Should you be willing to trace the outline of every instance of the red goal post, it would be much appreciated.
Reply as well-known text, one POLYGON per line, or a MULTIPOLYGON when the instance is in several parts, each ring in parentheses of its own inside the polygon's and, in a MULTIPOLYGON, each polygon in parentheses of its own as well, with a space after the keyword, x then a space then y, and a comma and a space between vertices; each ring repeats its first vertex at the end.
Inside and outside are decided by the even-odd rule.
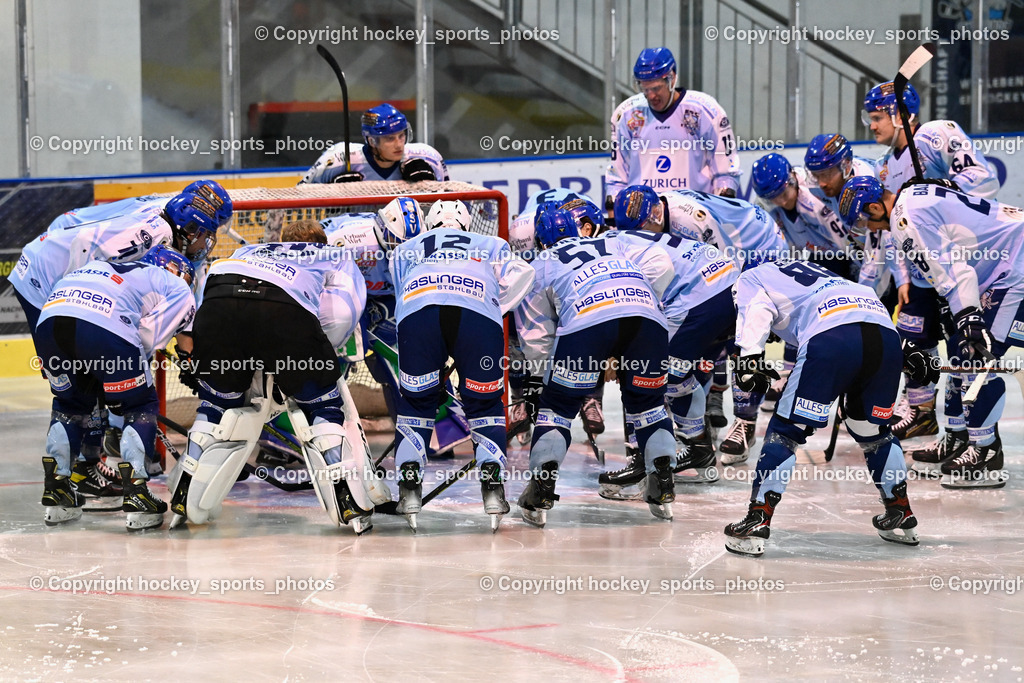
MULTIPOLYGON (((221 230, 211 259, 229 256, 239 246, 237 236, 250 243, 277 242, 283 225, 301 219, 319 220, 344 213, 377 211, 397 196, 408 196, 418 200, 425 215, 434 201, 456 199, 466 202, 471 214, 470 231, 508 239, 509 211, 507 198, 499 191, 456 181, 424 181, 413 183, 402 181, 372 181, 334 184, 308 184, 282 188, 253 188, 228 190, 235 210, 231 223, 221 230)), ((157 363, 155 378, 159 396, 161 414, 186 427, 192 424, 199 401, 178 380, 177 371, 170 362, 157 363)), ((374 395, 382 393, 360 361, 349 373, 348 381, 361 416, 376 412, 368 409, 374 395)))

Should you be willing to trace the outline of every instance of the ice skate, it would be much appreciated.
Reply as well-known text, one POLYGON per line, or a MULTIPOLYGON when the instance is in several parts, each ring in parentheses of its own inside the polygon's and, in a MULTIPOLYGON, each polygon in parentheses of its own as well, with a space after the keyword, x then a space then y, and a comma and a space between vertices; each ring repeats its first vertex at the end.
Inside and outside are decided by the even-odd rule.
POLYGON ((963 454, 969 446, 969 439, 967 430, 951 431, 947 430, 944 435, 929 446, 922 449, 906 451, 912 460, 911 467, 915 472, 932 477, 942 477, 941 465, 946 462, 963 454))
POLYGON ((638 500, 644 496, 638 485, 643 481, 646 473, 644 459, 639 449, 627 446, 627 465, 619 470, 599 474, 599 496, 611 500, 638 500))
POLYGON ((892 432, 898 439, 902 440, 920 436, 937 435, 939 430, 934 408, 926 409, 919 406, 911 406, 907 415, 901 420, 892 426, 892 432))
POLYGON ((192 477, 191 473, 184 471, 180 464, 178 465, 179 477, 177 483, 174 488, 169 506, 169 508, 172 513, 172 518, 169 524, 169 529, 174 529, 184 524, 187 520, 187 512, 186 508, 188 492, 192 477))
POLYGON ((356 535, 360 535, 372 529, 372 510, 364 510, 355 502, 347 481, 342 480, 335 483, 334 485, 341 521, 352 527, 356 535))
POLYGON ((755 433, 756 423, 752 421, 736 418, 734 424, 725 437, 719 448, 722 454, 721 461, 723 465, 737 464, 746 461, 756 440, 755 433))
POLYGON ((652 514, 659 519, 671 520, 673 518, 672 503, 675 499, 672 458, 668 456, 662 456, 655 459, 653 463, 655 471, 646 475, 645 486, 645 500, 648 504, 652 514))
POLYGON ((598 398, 588 397, 583 402, 580 413, 584 424, 585 429, 588 433, 596 436, 602 434, 605 430, 602 402, 598 398))
POLYGON ((546 511, 552 508, 554 504, 560 497, 554 492, 558 476, 558 464, 554 462, 547 462, 542 465, 540 471, 533 470, 533 475, 518 500, 522 519, 531 525, 543 528, 546 523, 546 511))
POLYGON ((907 494, 907 484, 905 480, 892 489, 893 497, 881 499, 885 507, 885 512, 872 518, 872 522, 880 537, 887 541, 909 545, 918 545, 919 541, 916 531, 917 521, 909 505, 907 494))
POLYGON ((709 433, 706 429, 700 436, 694 439, 687 439, 677 434, 676 439, 677 448, 676 457, 676 463, 673 469, 675 482, 683 484, 706 483, 714 483, 721 477, 716 464, 716 456, 715 447, 709 433), (683 475, 688 471, 692 473, 688 475, 683 475))
POLYGON ((124 492, 122 510, 127 513, 126 526, 129 530, 142 530, 161 526, 163 522, 163 516, 167 509, 167 504, 152 494, 148 489, 145 479, 137 478, 131 464, 123 461, 118 466, 124 492))
POLYGON ((942 475, 941 484, 944 488, 999 488, 1004 487, 1009 476, 1003 469, 1004 459, 1000 440, 997 433, 996 439, 992 444, 985 446, 971 445, 960 455, 941 464, 942 475))
POLYGON ((123 490, 119 482, 113 482, 107 479, 101 472, 97 463, 88 463, 83 460, 75 461, 72 471, 71 479, 80 494, 84 496, 97 498, 108 497, 119 497, 123 496, 123 490))
POLYGON ((399 499, 396 510, 400 514, 404 515, 413 531, 417 531, 417 516, 422 506, 422 473, 420 464, 416 462, 406 462, 400 467, 398 480, 399 488, 399 499))
POLYGON ((731 552, 743 555, 759 556, 763 554, 765 542, 770 536, 770 522, 775 509, 781 499, 781 494, 770 490, 765 495, 765 503, 751 502, 746 517, 739 522, 731 524, 725 527, 726 543, 726 549, 731 552))
POLYGON ((56 475, 57 463, 53 457, 45 456, 42 459, 44 470, 44 490, 41 502, 45 508, 44 521, 46 525, 53 526, 78 519, 82 516, 84 500, 70 477, 56 475))
POLYGON ((713 386, 706 396, 706 401, 705 422, 712 427, 716 429, 721 429, 728 425, 728 420, 724 413, 724 388, 720 389, 713 386))
POLYGON ((510 506, 506 499, 502 468, 498 462, 487 462, 480 467, 481 492, 485 511, 490 518, 492 533, 496 532, 503 516, 510 511, 510 506))

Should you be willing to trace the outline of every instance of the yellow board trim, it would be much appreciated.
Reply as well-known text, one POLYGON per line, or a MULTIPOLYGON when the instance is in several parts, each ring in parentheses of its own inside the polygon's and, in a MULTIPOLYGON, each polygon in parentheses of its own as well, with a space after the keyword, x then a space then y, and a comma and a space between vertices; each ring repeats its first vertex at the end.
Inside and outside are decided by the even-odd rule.
POLYGON ((0 377, 15 377, 40 376, 39 370, 32 367, 31 359, 35 357, 35 350, 30 336, 23 337, 11 337, 0 340, 0 377))

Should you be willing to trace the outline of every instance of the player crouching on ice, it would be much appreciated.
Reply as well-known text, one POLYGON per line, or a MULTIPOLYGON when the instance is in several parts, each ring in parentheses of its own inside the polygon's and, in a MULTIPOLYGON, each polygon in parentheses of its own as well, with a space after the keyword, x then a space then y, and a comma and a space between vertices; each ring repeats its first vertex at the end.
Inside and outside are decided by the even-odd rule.
POLYGON ((530 448, 531 479, 518 501, 524 521, 542 528, 558 496, 554 493, 558 470, 570 444, 570 426, 586 396, 592 392, 608 358, 621 359, 618 374, 627 425, 634 430, 646 473, 646 499, 654 516, 671 520, 674 497, 673 469, 676 451, 672 425, 664 404, 667 376, 663 364, 668 354, 668 323, 660 307, 661 296, 675 275, 670 256, 655 241, 637 245, 609 234, 583 240, 571 213, 556 206, 547 205, 537 214, 536 237, 543 251, 531 264, 537 274, 532 289, 516 312, 517 328, 531 376, 524 388, 530 419, 537 421, 530 448), (544 376, 535 374, 543 367, 544 376))
POLYGON ((54 398, 43 466, 45 475, 42 503, 46 508, 45 521, 50 526, 81 517, 83 500, 71 478, 71 457, 80 451, 86 426, 99 397, 109 406, 118 405, 125 421, 119 444, 123 461, 118 465, 123 491, 122 510, 127 513, 127 529, 138 530, 161 526, 167 505, 148 490, 145 460, 153 457, 157 428, 158 398, 149 362, 152 356, 193 320, 195 307, 191 285, 194 272, 187 258, 164 245, 157 245, 136 262, 120 263, 93 260, 57 281, 41 311, 34 336, 54 398))
POLYGON ((847 429, 863 450, 873 480, 880 493, 886 511, 871 520, 883 539, 910 545, 917 545, 916 521, 907 498, 906 467, 901 446, 890 430, 889 421, 897 397, 903 360, 900 339, 886 310, 870 288, 841 279, 819 265, 798 261, 780 261, 747 267, 734 287, 738 311, 736 342, 741 354, 736 362, 737 380, 744 390, 765 390, 778 375, 764 359, 764 346, 771 332, 798 348, 797 361, 770 421, 757 464, 748 514, 744 519, 725 528, 727 550, 740 554, 761 555, 769 535, 771 518, 793 473, 796 451, 814 430, 827 424, 830 405, 838 398, 847 429))
POLYGON ((414 531, 422 504, 422 484, 427 448, 433 432, 439 392, 445 391, 443 370, 450 356, 459 377, 458 392, 472 432, 485 512, 491 516, 492 532, 510 508, 505 499, 506 436, 503 359, 505 347, 502 317, 517 305, 533 284, 534 272, 501 238, 468 232, 469 212, 460 201, 439 201, 432 207, 426 227, 418 202, 404 196, 381 211, 380 237, 382 246, 391 252, 391 272, 396 291, 400 384, 395 456, 399 483, 398 513, 404 514, 414 531))

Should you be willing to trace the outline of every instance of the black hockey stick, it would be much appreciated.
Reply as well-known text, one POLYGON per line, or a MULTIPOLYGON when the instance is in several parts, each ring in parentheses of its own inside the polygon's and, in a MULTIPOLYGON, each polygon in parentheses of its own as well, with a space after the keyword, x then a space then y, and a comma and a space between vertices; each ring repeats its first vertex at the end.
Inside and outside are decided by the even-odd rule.
POLYGON ((840 398, 836 405, 836 411, 828 445, 824 452, 824 456, 825 462, 829 462, 833 459, 838 438, 840 423, 842 420, 842 398, 840 398))
POLYGON ((351 166, 349 150, 349 136, 350 132, 349 113, 349 104, 347 86, 345 76, 337 62, 333 56, 322 44, 318 44, 316 48, 318 53, 329 65, 335 74, 340 86, 342 92, 344 121, 344 151, 345 169, 346 173, 351 173, 351 166))
MULTIPOLYGON (((448 475, 445 480, 421 498, 421 505, 425 505, 456 483, 464 479, 467 473, 476 465, 477 461, 474 457, 454 473, 448 475)), ((389 515, 399 515, 397 509, 398 501, 390 501, 374 507, 374 512, 389 515)))
POLYGON ((927 63, 931 60, 935 53, 935 43, 926 43, 915 50, 902 65, 893 80, 894 93, 903 128, 913 163, 917 180, 924 180, 924 175, 910 123, 910 116, 903 97, 903 92, 910 78, 914 75, 927 63))

